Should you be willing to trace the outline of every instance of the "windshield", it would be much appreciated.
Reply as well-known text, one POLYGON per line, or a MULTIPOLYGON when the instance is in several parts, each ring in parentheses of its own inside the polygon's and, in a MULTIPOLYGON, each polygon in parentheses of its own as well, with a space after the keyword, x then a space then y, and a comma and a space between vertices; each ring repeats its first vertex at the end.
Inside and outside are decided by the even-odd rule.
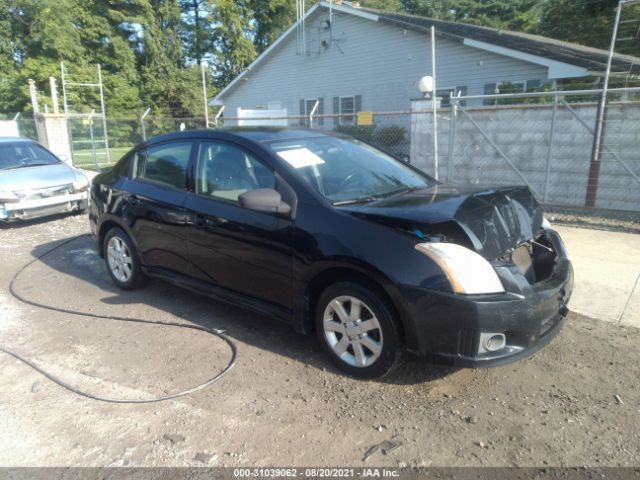
POLYGON ((59 164, 60 162, 56 157, 38 144, 30 142, 7 142, 5 143, 0 143, 0 170, 37 166, 59 164))
POLYGON ((270 142, 270 146, 277 154, 294 168, 300 177, 310 184, 313 188, 328 199, 335 205, 371 201, 402 192, 431 186, 437 183, 431 177, 416 171, 399 161, 367 144, 353 139, 330 137, 314 137, 303 139, 270 142))

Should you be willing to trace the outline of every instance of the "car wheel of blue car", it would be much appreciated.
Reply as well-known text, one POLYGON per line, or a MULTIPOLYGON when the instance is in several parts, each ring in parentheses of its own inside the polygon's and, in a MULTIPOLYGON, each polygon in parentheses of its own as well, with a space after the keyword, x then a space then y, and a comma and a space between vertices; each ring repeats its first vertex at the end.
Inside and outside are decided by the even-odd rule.
POLYGON ((400 354, 399 336, 394 317, 385 302, 367 288, 357 283, 349 282, 339 282, 327 288, 319 299, 316 310, 316 330, 321 343, 334 362, 341 369, 359 378, 377 378, 389 373, 398 362, 400 354))

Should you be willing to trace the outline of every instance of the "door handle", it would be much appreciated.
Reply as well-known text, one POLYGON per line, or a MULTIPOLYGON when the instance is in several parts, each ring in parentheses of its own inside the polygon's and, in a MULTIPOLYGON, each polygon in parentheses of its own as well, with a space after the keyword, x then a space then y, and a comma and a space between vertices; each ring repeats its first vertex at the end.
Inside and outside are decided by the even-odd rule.
POLYGON ((194 223, 197 227, 202 228, 213 227, 217 225, 223 225, 229 222, 229 220, 225 218, 221 217, 209 217, 201 215, 196 215, 194 223))
POLYGON ((212 223, 210 219, 201 215, 196 215, 194 224, 195 223, 196 227, 201 228, 205 228, 211 226, 212 223))

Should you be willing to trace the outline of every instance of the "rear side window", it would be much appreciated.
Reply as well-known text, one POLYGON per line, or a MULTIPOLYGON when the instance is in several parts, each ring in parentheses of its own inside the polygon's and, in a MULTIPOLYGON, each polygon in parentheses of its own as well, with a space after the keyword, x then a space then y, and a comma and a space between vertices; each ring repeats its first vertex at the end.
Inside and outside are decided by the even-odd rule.
POLYGON ((161 145, 149 148, 146 153, 146 157, 142 162, 142 154, 138 160, 137 177, 153 182, 171 186, 180 189, 186 189, 186 177, 189 160, 193 144, 192 142, 175 142, 161 145))

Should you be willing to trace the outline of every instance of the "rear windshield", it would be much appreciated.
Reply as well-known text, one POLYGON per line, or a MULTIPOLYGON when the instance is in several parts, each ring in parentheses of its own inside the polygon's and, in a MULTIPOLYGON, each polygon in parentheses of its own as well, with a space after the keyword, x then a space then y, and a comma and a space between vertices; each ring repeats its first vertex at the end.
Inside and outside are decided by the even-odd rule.
POLYGON ((59 164, 61 162, 56 157, 38 144, 30 142, 9 142, 5 143, 0 143, 0 170, 12 169, 39 166, 59 164))

